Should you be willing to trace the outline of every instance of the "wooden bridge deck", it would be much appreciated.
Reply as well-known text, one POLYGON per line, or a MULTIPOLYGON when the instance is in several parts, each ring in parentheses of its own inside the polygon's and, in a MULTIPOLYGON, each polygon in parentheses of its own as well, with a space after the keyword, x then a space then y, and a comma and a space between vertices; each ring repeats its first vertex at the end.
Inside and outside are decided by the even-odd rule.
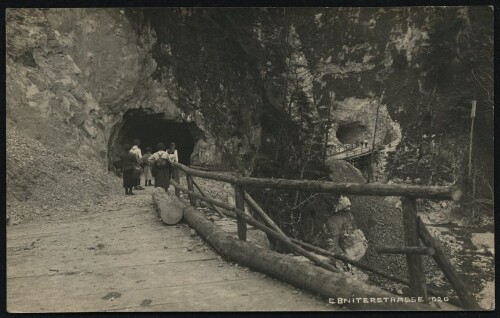
POLYGON ((168 227, 160 221, 151 204, 144 206, 145 196, 150 196, 152 188, 148 188, 144 191, 135 191, 139 195, 126 197, 128 208, 110 209, 97 213, 51 221, 45 220, 36 223, 7 227, 7 308, 9 312, 79 312, 112 311, 252 311, 267 310, 272 311, 331 310, 335 309, 324 300, 264 275, 240 266, 230 265, 193 233, 186 223, 168 227))

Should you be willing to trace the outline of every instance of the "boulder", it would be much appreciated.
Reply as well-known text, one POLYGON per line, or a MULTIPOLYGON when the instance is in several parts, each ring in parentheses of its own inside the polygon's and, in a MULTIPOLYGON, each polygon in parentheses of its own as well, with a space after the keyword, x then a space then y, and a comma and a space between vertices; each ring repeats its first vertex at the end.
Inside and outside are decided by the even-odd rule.
POLYGON ((354 230, 343 233, 340 239, 340 246, 345 255, 350 259, 355 260, 360 260, 365 254, 367 250, 368 246, 368 242, 363 233, 359 228, 354 230))

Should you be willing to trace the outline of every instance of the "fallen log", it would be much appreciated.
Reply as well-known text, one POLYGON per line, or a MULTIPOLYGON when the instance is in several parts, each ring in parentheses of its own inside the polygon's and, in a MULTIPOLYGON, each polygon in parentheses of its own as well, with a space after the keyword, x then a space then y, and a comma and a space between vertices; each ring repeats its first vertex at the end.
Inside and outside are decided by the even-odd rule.
POLYGON ((159 188, 155 188, 152 196, 154 205, 156 210, 159 214, 163 222, 169 225, 173 225, 177 223, 182 219, 184 206, 179 200, 175 199, 171 196, 162 188, 158 187, 159 188))
POLYGON ((267 234, 273 237, 281 242, 292 251, 304 256, 309 259, 315 264, 328 270, 335 271, 339 271, 335 267, 330 264, 323 261, 315 255, 305 250, 301 247, 294 243, 286 236, 282 235, 275 231, 265 226, 256 220, 252 217, 248 215, 242 210, 235 207, 232 207, 226 204, 210 198, 201 196, 201 195, 182 187, 174 181, 175 182, 171 182, 174 186, 179 188, 180 190, 189 194, 194 197, 199 199, 227 209, 229 209, 236 213, 240 220, 244 221, 249 224, 261 230, 267 234))
MULTIPOLYGON (((336 254, 318 247, 301 241, 296 239, 292 239, 292 243, 293 242, 302 246, 309 250, 321 255, 327 256, 332 258, 337 259, 343 262, 364 270, 371 272, 379 276, 384 278, 404 285, 409 286, 409 280, 395 275, 385 271, 380 270, 372 266, 364 264, 358 261, 352 260, 340 254, 336 254)), ((443 298, 447 297, 451 299, 449 303, 458 307, 462 307, 462 303, 459 300, 452 298, 443 291, 442 290, 438 290, 428 287, 427 290, 430 294, 443 298)))
POLYGON ((390 293, 378 287, 367 284, 342 273, 329 271, 314 265, 296 260, 292 257, 258 247, 251 243, 235 239, 208 220, 198 211, 185 204, 184 217, 187 223, 193 228, 218 252, 223 256, 237 262, 303 289, 307 290, 336 302, 340 299, 350 301, 342 303, 347 307, 362 310, 436 310, 436 309, 418 301, 412 302, 399 302, 403 297, 390 293))

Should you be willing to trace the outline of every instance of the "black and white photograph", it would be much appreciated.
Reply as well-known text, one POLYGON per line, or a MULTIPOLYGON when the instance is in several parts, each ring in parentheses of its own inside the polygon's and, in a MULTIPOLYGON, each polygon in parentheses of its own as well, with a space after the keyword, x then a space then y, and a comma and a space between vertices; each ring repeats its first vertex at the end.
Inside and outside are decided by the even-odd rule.
POLYGON ((494 144, 494 6, 475 6, 273 7, 125 7, 48 8, 10 7, 5 9, 6 177, 6 308, 9 313, 160 312, 190 312, 495 311, 494 144))

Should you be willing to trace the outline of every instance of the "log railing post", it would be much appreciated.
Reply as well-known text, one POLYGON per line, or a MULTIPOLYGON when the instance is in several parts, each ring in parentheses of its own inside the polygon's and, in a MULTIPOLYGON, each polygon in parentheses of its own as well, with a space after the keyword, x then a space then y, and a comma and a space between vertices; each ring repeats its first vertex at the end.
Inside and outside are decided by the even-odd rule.
MULTIPOLYGON (((403 197, 401 198, 403 214, 403 224, 405 239, 405 246, 410 247, 420 247, 417 218, 417 213, 416 198, 411 198, 403 197)), ((427 303, 428 298, 425 279, 425 274, 421 255, 417 254, 406 254, 409 274, 409 278, 410 296, 423 297, 427 303)))
POLYGON ((418 229, 420 237, 425 245, 432 247, 435 251, 433 257, 436 262, 445 275, 456 292, 460 300, 466 309, 481 309, 474 296, 470 291, 466 283, 461 278, 459 274, 455 270, 445 254, 441 246, 432 236, 420 218, 418 218, 418 229))
MULTIPOLYGON (((244 194, 244 189, 243 187, 239 185, 235 185, 235 200, 236 208, 242 211, 245 211, 244 194)), ((237 215, 237 222, 238 238, 243 241, 246 241, 246 238, 247 226, 245 221, 241 216, 237 215)))
MULTIPOLYGON (((194 189, 192 177, 190 174, 186 174, 186 178, 187 186, 190 191, 194 191, 194 189)), ((188 194, 190 203, 194 208, 196 205, 196 200, 192 195, 188 194)))
MULTIPOLYGON (((173 170, 173 178, 179 185, 180 183, 179 177, 180 171, 177 167, 176 167, 174 167, 173 170)), ((177 188, 175 188, 175 195, 180 198, 180 195, 181 191, 177 188)))

